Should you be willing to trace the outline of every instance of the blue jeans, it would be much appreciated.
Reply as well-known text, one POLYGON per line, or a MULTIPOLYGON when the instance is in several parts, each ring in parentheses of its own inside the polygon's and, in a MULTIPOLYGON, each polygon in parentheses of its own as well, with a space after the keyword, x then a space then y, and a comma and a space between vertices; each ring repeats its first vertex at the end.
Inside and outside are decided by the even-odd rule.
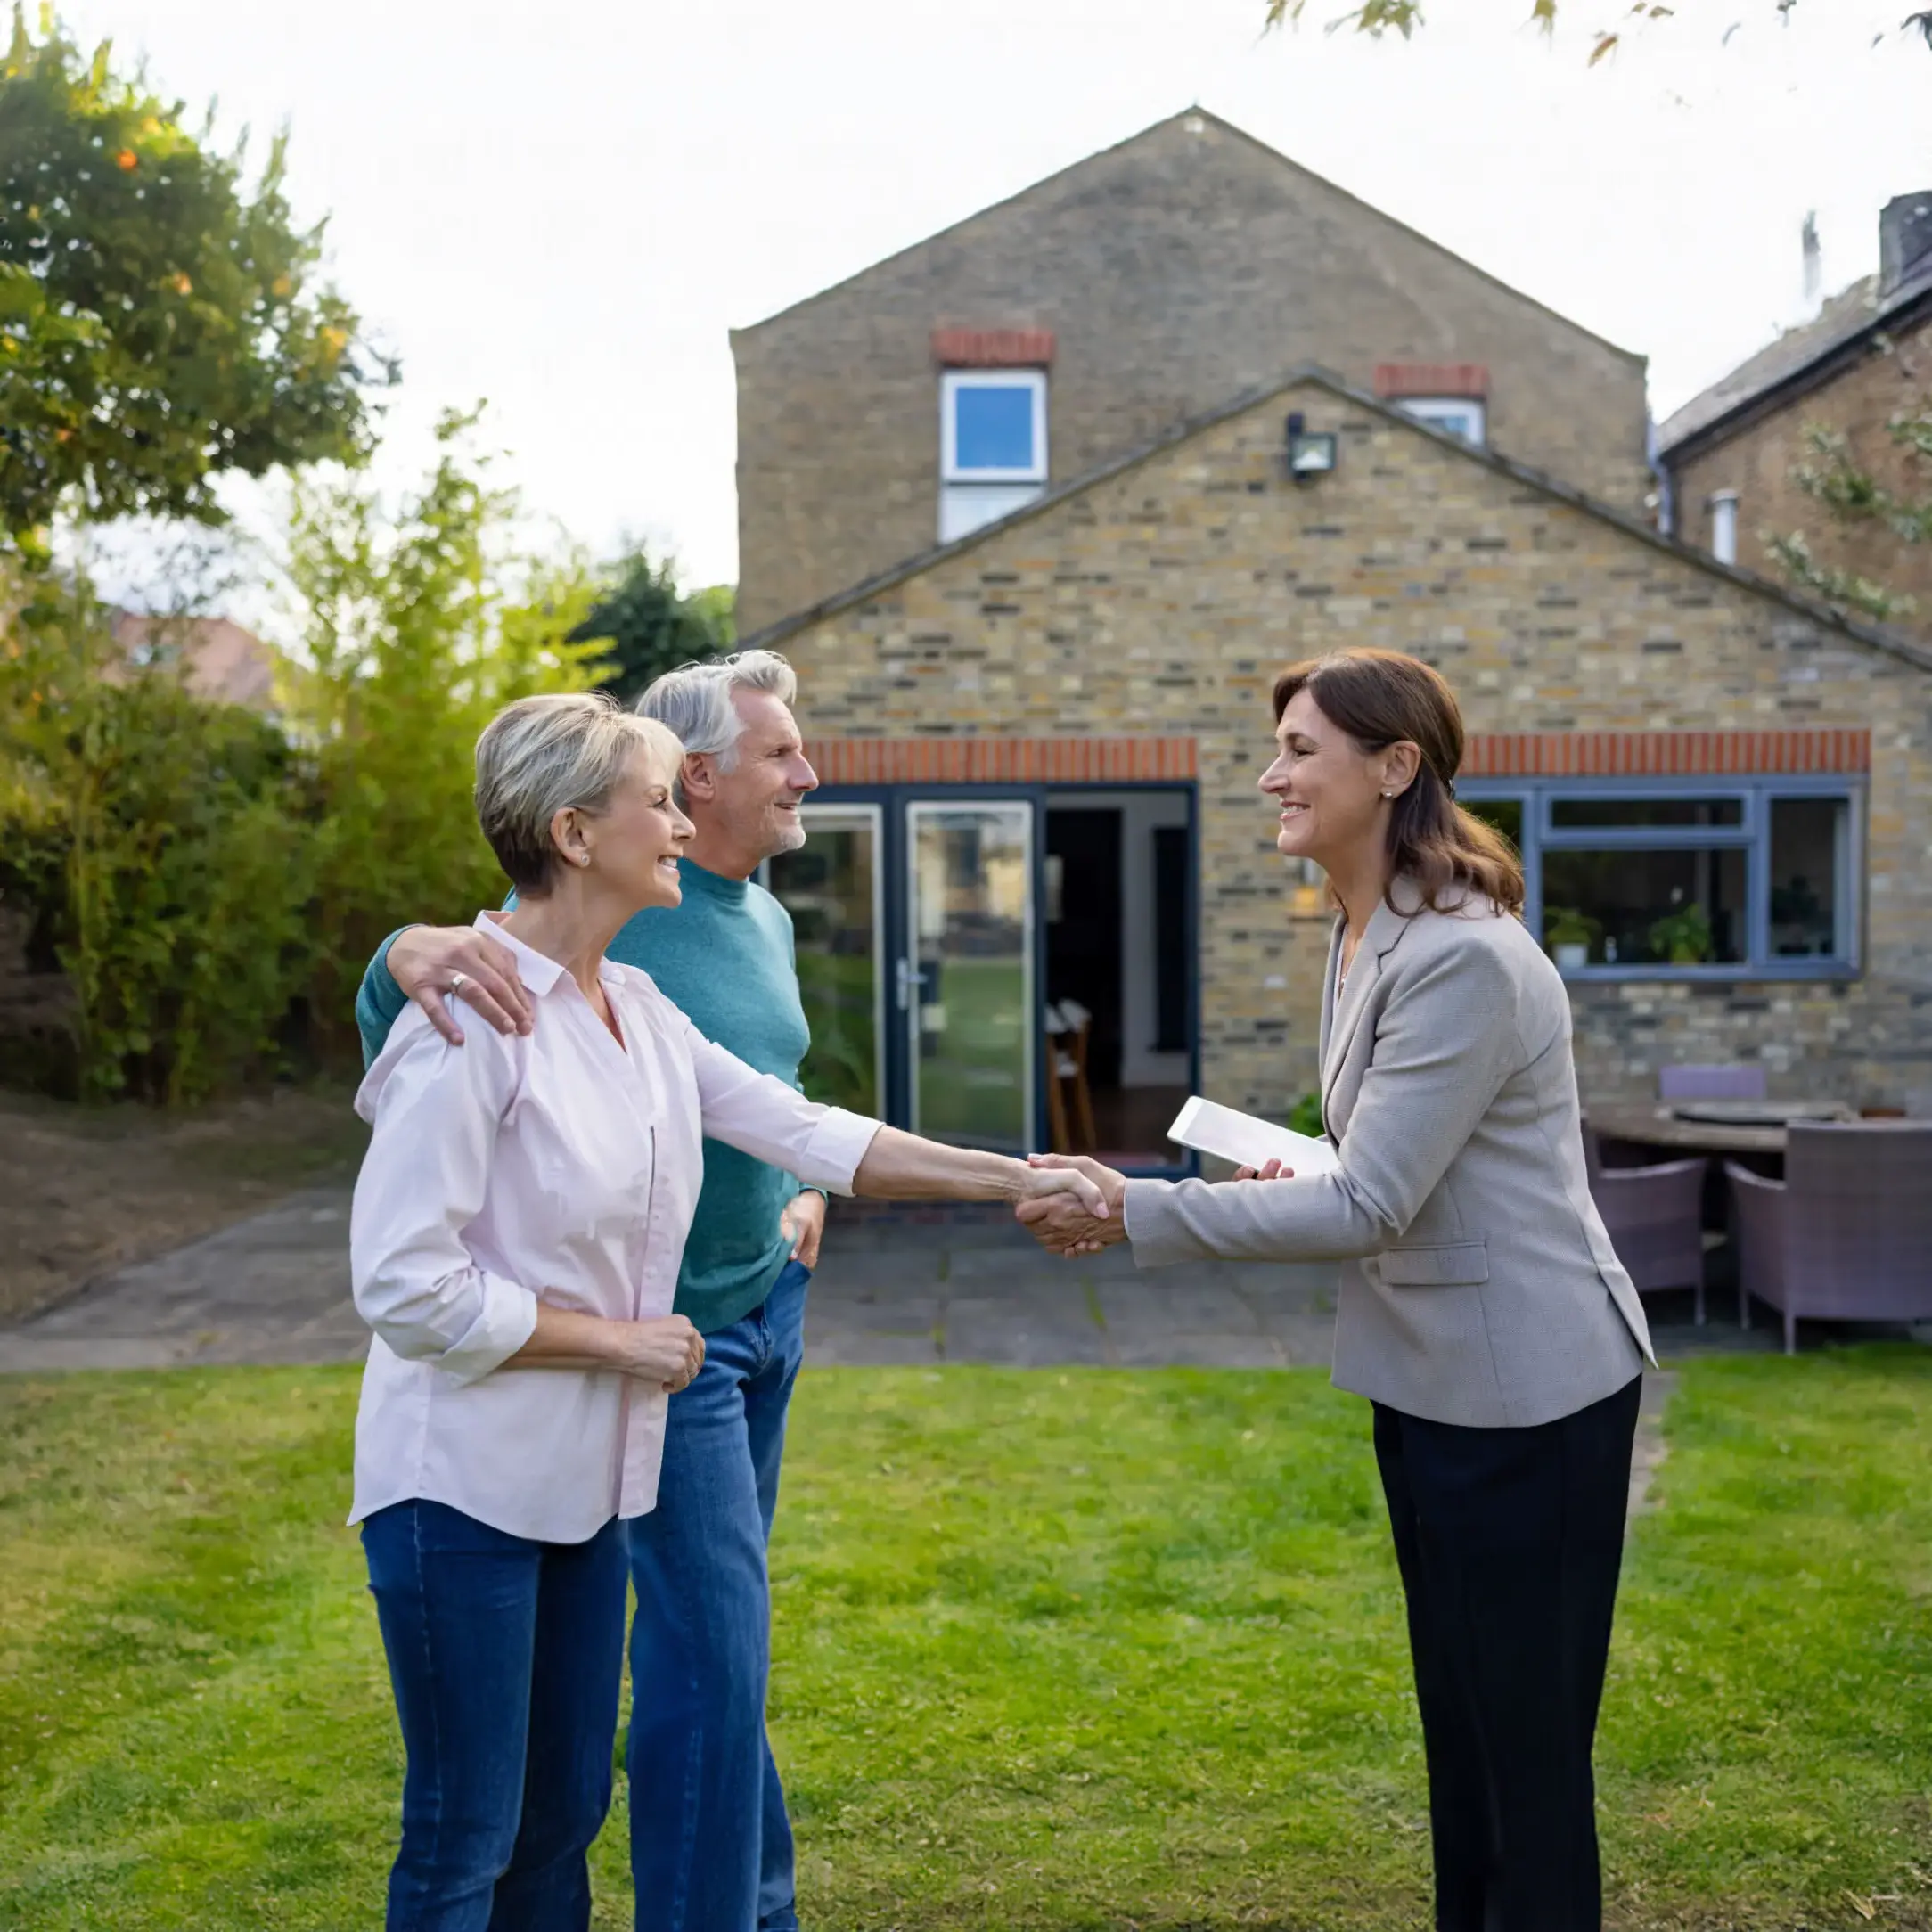
POLYGON ((547 1544, 508 1535, 439 1502, 416 1499, 377 1510, 363 1523, 362 1536, 406 1752, 401 1847, 389 1877, 388 1932, 581 1932, 591 1921, 586 1854, 609 1809, 623 1642, 626 1539, 615 1519, 583 1544, 547 1544))
POLYGON ((627 1524, 637 1603, 630 1649, 634 1700, 627 1753, 637 1932, 796 1932, 792 1838, 782 1786, 766 1739, 765 1719, 770 1651, 770 1600, 765 1553, 776 1500, 788 1404, 801 1362, 808 1271, 793 1261, 782 1271, 760 1309, 706 1337, 707 1360, 696 1380, 670 1401, 657 1508, 627 1524))

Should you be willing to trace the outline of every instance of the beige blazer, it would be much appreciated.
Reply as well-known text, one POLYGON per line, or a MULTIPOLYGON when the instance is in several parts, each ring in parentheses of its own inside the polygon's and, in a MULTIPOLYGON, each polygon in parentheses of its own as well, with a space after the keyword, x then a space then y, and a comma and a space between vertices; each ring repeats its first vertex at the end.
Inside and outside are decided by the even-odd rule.
MULTIPOLYGON (((1566 986, 1521 922, 1474 894, 1448 912, 1377 910, 1338 997, 1342 923, 1330 942, 1322 1021, 1322 1116, 1340 1158, 1337 1173, 1267 1183, 1128 1182, 1124 1221, 1138 1265, 1149 1268, 1210 1258, 1342 1262, 1333 1368, 1336 1385, 1416 1416, 1466 1426, 1529 1427, 1571 1413, 1622 1388, 1653 1355, 1639 1297, 1611 1245, 1587 1185, 1566 986)), ((1395 895, 1404 908, 1420 908, 1420 893, 1400 880, 1395 895)))

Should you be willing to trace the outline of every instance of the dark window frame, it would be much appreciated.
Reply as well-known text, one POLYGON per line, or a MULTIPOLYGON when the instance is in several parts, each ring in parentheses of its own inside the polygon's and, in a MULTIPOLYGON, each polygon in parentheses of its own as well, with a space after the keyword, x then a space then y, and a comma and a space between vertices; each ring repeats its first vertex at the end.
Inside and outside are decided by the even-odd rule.
POLYGON ((1746 853, 1747 959, 1740 963, 1596 962, 1563 970, 1566 979, 1585 982, 1679 981, 1702 982, 1849 981, 1862 977, 1864 954, 1866 782, 1861 775, 1719 776, 1715 778, 1475 778, 1458 782, 1458 798, 1469 804, 1515 801, 1521 806, 1526 924, 1542 940, 1543 854, 1554 850, 1638 850, 1740 848, 1746 853), (1844 801, 1846 810, 1845 890, 1848 896, 1846 956, 1827 958, 1780 955, 1770 951, 1772 806, 1779 799, 1819 798, 1844 801), (1646 798, 1735 799, 1742 806, 1739 826, 1558 827, 1551 823, 1557 800, 1628 801, 1646 798))

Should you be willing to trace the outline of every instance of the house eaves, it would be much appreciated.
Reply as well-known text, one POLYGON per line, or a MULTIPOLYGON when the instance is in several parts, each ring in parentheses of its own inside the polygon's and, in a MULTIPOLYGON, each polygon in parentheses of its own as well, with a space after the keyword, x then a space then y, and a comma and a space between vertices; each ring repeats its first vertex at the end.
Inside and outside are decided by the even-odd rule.
POLYGON ((1133 146, 1169 126, 1191 117, 1199 118, 1253 149, 1286 173, 1298 176, 1510 297, 1641 368, 1648 358, 1608 340, 1505 282, 1421 232, 1289 157, 1244 129, 1199 105, 1159 120, 1109 147, 1099 150, 888 255, 758 321, 731 332, 733 338, 751 335, 796 315, 876 273, 956 235, 985 217, 1027 201, 1096 161, 1133 146))
MULTIPOLYGON (((1658 460, 1672 463, 1686 462, 1718 446, 1811 392, 1822 388, 1864 357, 1879 337, 1914 327, 1932 317, 1932 280, 1920 279, 1881 303, 1872 303, 1849 325, 1825 328, 1815 343, 1796 341, 1797 357, 1778 355, 1789 339, 1781 339, 1680 409, 1659 428, 1658 460), (1760 381, 1751 381, 1747 372, 1761 359, 1766 364, 1760 381), (1741 375, 1747 380, 1731 394, 1741 375)), ((1877 278, 1868 278, 1835 299, 1854 299, 1877 278)))
POLYGON ((1931 673, 1932 650, 1886 628, 1854 619, 1780 583, 1719 560, 1527 465, 1484 449, 1408 414, 1312 363, 1179 422, 1130 450, 1061 483, 1011 513, 954 541, 932 546, 741 640, 740 649, 773 648, 822 621, 875 600, 896 587, 1052 512, 1084 493, 1135 469, 1214 428, 1295 389, 1314 386, 1518 485, 1535 490, 1710 577, 1780 603, 1796 615, 1931 673))

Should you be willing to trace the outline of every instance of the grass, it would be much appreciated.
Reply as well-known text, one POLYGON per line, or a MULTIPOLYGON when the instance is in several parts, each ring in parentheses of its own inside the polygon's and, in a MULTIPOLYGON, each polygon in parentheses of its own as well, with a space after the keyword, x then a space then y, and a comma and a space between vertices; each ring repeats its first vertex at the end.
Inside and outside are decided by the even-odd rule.
MULTIPOLYGON (((1421 1771, 1395 1586, 1361 1406, 1310 1373, 948 1370, 811 1373, 798 1396, 776 1560, 775 1739, 795 1801, 806 1920, 831 1932, 1012 1928, 1014 1932, 1372 1932, 1428 1922, 1421 1771)), ((386 1680, 353 1533, 342 1529, 356 1374, 335 1369, 91 1376, 0 1385, 0 1928, 326 1928, 377 1924, 400 1771, 386 1680)), ((1683 1370, 1656 1510, 1639 1522, 1628 1566, 1600 1757, 1611 1920, 1623 1928, 1932 1927, 1932 1352, 1877 1347, 1803 1357, 1696 1361, 1683 1370)), ((599 1927, 627 1923, 621 1808, 598 1848, 599 1927)))

